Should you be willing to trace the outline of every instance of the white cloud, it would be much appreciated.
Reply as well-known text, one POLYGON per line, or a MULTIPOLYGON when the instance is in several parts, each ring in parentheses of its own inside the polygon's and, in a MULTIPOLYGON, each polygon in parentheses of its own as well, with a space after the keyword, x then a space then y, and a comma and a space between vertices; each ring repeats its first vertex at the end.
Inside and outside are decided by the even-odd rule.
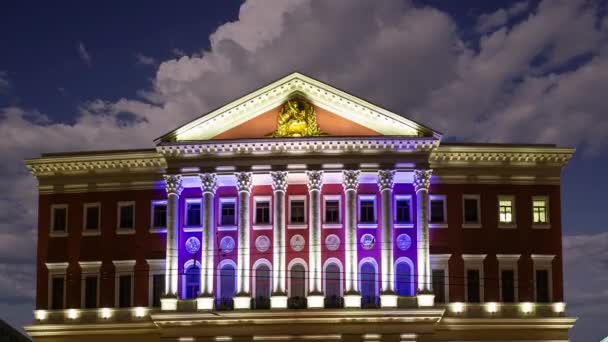
POLYGON ((507 24, 509 19, 519 15, 527 11, 529 4, 527 0, 513 4, 510 8, 504 9, 499 9, 494 12, 487 14, 483 14, 479 16, 477 23, 477 31, 481 33, 485 33, 490 31, 496 28, 507 24))
POLYGON ((147 56, 141 53, 137 53, 135 56, 137 64, 149 66, 152 66, 156 64, 156 61, 153 57, 147 56))
POLYGON ((81 42, 79 42, 78 47, 78 53, 82 61, 88 66, 92 66, 92 57, 88 50, 86 49, 85 45, 81 42))
POLYGON ((173 48, 171 52, 177 57, 180 58, 186 55, 186 52, 184 50, 177 48, 173 48))

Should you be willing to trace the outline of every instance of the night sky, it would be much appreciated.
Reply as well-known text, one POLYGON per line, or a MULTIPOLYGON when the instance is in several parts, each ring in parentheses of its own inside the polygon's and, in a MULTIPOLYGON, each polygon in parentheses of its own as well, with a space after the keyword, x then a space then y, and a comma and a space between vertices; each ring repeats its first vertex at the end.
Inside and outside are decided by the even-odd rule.
POLYGON ((151 147, 153 139, 204 113, 291 72, 299 71, 443 132, 448 141, 551 143, 578 148, 575 156, 563 173, 562 201, 566 294, 569 314, 580 317, 572 335, 572 341, 593 341, 608 335, 608 242, 606 201, 608 164, 608 2, 602 1, 565 0, 525 1, 312 1, 223 1, 195 2, 53 2, 3 1, 0 10, 0 154, 3 159, 0 173, 0 318, 20 327, 33 319, 35 272, 37 199, 36 180, 27 173, 22 160, 46 152, 151 147))

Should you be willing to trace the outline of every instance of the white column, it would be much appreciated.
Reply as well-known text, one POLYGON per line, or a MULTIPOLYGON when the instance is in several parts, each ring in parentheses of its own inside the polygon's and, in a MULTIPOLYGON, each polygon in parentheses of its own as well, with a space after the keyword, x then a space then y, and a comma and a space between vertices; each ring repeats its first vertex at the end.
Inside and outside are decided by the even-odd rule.
POLYGON ((177 306, 178 290, 178 265, 179 233, 178 229, 179 197, 183 189, 181 182, 181 175, 164 175, 167 195, 167 222, 166 245, 165 293, 161 301, 161 310, 176 310, 177 306))
POLYGON ((252 172, 241 172, 236 174, 236 181, 238 193, 238 207, 239 211, 238 224, 238 236, 237 271, 237 293, 234 299, 234 309, 249 309, 251 305, 250 280, 250 270, 251 266, 250 261, 250 196, 252 185, 252 172))
POLYGON ((214 299, 213 291, 214 269, 214 203, 214 197, 217 186, 217 179, 216 174, 212 173, 200 174, 201 188, 203 195, 203 217, 201 258, 202 262, 201 279, 201 294, 197 299, 197 308, 200 310, 209 310, 213 309, 214 299))
POLYGON ((417 204, 417 224, 416 222, 418 241, 417 257, 418 289, 418 306, 434 306, 434 296, 432 290, 430 263, 429 236, 429 215, 428 204, 429 200, 428 191, 430 184, 432 170, 414 170, 414 187, 416 192, 417 204))
POLYGON ((321 239, 321 191, 323 176, 323 171, 307 171, 309 198, 309 213, 308 217, 309 221, 309 293, 307 299, 308 308, 324 308, 324 296, 322 286, 321 239))
POLYGON ((392 217, 392 197, 393 183, 395 170, 378 170, 378 184, 381 195, 381 227, 382 231, 381 256, 381 307, 397 307, 397 296, 394 290, 394 267, 392 217))
POLYGON ((286 276, 287 272, 286 257, 285 251, 286 247, 285 235, 286 231, 285 212, 285 193, 287 186, 287 171, 275 171, 270 173, 272 180, 272 185, 274 197, 274 208, 273 221, 274 225, 273 236, 273 289, 271 297, 271 308, 287 308, 286 276))
POLYGON ((347 308, 360 308, 361 304, 361 296, 358 287, 358 259, 357 254, 358 242, 357 244, 356 195, 360 172, 359 170, 343 170, 343 186, 345 194, 345 269, 346 291, 344 297, 344 306, 347 308))

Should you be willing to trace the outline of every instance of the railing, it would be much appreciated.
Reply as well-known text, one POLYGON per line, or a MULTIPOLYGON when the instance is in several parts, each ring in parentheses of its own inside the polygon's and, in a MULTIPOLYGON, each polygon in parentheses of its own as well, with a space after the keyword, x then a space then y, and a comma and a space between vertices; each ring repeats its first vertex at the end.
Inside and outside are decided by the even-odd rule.
POLYGON ((344 299, 341 297, 336 296, 332 296, 330 297, 326 297, 324 300, 324 307, 327 309, 336 309, 343 308, 344 304, 344 299))
POLYGON ((262 296, 258 296, 260 297, 252 298, 252 308, 257 310, 264 309, 270 309, 270 298, 262 296))
POLYGON ((288 299, 288 308, 291 309, 303 309, 307 308, 307 301, 306 297, 302 297, 296 296, 297 297, 292 297, 288 299))

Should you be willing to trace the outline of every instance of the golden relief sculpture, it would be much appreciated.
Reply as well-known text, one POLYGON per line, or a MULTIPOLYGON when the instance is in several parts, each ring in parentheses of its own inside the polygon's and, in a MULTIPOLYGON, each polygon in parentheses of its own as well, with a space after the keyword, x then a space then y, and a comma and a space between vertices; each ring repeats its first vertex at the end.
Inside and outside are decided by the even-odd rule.
POLYGON ((316 113, 312 104, 304 99, 296 98, 285 102, 279 111, 277 130, 269 135, 271 137, 295 137, 318 136, 325 135, 318 126, 316 120, 316 113))

